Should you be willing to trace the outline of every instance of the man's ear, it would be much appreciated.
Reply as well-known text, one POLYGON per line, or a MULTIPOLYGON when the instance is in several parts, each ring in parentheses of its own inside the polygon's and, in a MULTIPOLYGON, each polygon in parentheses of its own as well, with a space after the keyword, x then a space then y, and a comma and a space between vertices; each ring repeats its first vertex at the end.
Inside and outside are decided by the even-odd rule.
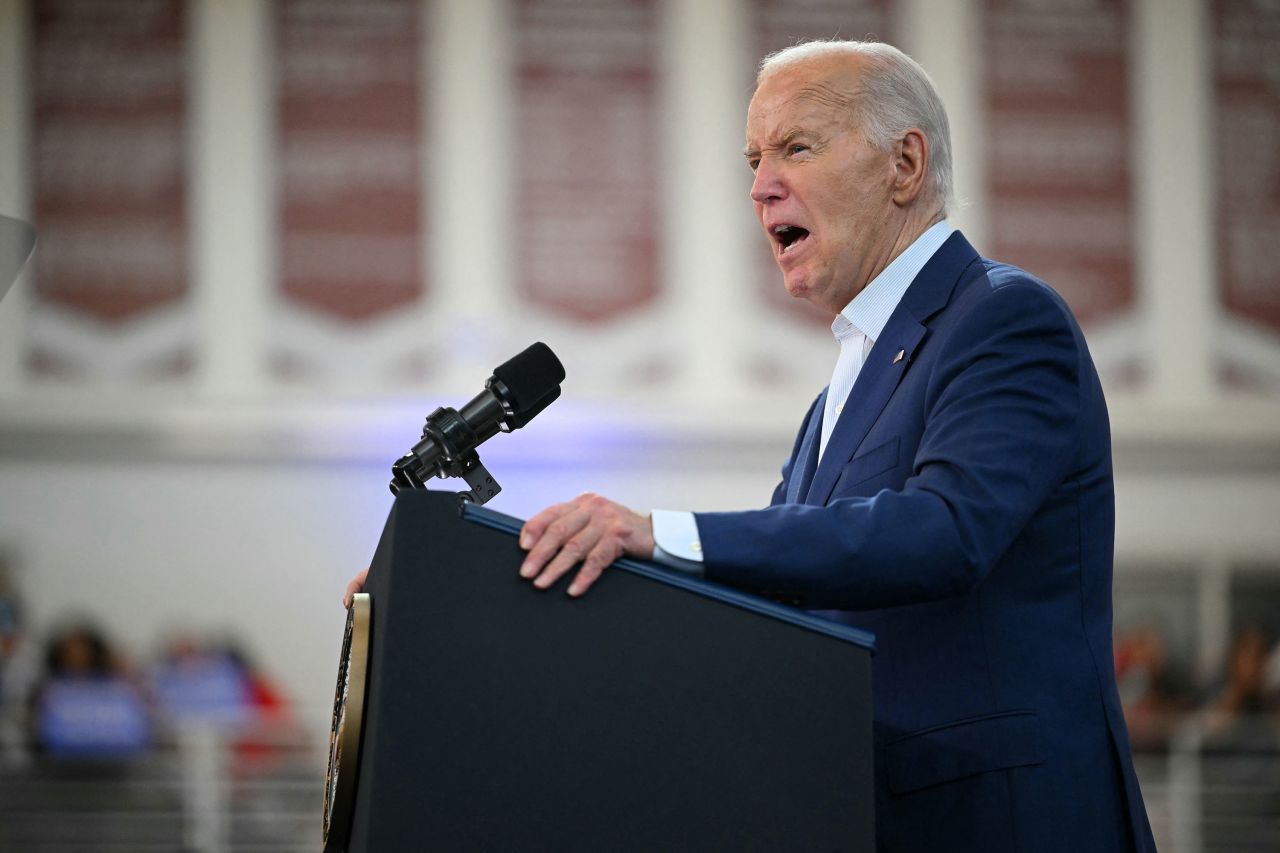
POLYGON ((895 144, 893 151, 894 181, 892 198, 895 203, 904 207, 913 203, 921 194, 924 188, 929 156, 928 140, 918 128, 910 128, 895 144))

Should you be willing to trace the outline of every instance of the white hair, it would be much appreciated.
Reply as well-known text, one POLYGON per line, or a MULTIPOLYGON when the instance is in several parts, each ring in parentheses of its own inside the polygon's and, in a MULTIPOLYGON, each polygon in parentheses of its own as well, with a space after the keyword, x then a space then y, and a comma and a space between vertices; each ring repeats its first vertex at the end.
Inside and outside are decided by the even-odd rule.
POLYGON ((941 204, 944 217, 954 212, 955 204, 949 123, 945 109, 927 72, 911 57, 889 44, 870 41, 815 40, 801 43, 770 54, 762 61, 757 77, 757 87, 768 77, 778 71, 818 57, 841 56, 862 58, 859 91, 851 94, 861 128, 871 144, 887 150, 909 129, 917 128, 929 143, 928 172, 935 197, 941 204))

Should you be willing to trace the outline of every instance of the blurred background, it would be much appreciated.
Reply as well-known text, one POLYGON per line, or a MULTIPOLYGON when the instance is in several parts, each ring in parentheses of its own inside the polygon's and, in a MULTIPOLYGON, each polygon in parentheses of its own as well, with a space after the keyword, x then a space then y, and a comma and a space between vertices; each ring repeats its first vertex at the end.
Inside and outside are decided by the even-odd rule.
POLYGON ((494 366, 534 340, 546 340, 566 363, 565 397, 525 430, 486 445, 485 462, 506 489, 491 506, 519 517, 590 488, 641 508, 733 509, 765 504, 805 408, 828 378, 836 353, 826 319, 788 300, 751 213, 741 134, 755 66, 762 54, 808 37, 876 37, 904 47, 932 73, 952 116, 961 227, 982 253, 1021 265, 1056 285, 1080 316, 1109 394, 1117 471, 1116 657, 1140 773, 1162 851, 1280 850, 1280 3, 1275 0, 266 0, 0 0, 0 213, 35 222, 41 241, 21 280, 0 305, 0 850, 316 850, 321 791, 347 579, 369 561, 391 502, 388 466, 417 439, 426 413, 471 399, 494 366))

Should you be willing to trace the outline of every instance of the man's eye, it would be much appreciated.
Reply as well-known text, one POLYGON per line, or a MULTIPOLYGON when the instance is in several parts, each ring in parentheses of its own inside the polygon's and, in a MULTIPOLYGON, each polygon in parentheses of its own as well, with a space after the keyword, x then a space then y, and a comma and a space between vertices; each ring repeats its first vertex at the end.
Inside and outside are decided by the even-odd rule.
POLYGON ((789 156, 794 156, 808 151, 810 146, 800 143, 793 143, 787 147, 787 152, 789 156))
POLYGON ((749 158, 747 161, 749 167, 753 172, 757 171, 760 163, 760 158, 749 158))

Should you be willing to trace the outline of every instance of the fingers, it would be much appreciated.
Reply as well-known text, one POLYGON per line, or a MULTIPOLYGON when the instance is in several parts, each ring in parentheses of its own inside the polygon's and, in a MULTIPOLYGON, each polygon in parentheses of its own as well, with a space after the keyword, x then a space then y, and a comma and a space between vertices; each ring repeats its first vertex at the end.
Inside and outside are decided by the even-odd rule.
POLYGON ((596 582, 610 564, 625 554, 650 557, 654 548, 650 520, 598 495, 586 493, 571 501, 548 508, 527 521, 520 535, 520 545, 529 552, 520 569, 521 577, 531 580, 537 589, 547 589, 580 564, 579 569, 568 589, 569 596, 580 597, 596 582))
POLYGON ((522 528, 519 541, 520 547, 528 550, 536 541, 542 537, 548 526, 571 508, 569 502, 551 506, 526 521, 522 528))
POLYGON ((622 546, 615 540, 607 540, 598 542, 597 546, 591 550, 578 573, 574 578, 567 591, 571 597, 578 597, 584 594, 598 579, 609 565, 623 555, 622 546))
MULTIPOLYGON (((548 562, 565 548, 570 551, 569 557, 576 551, 579 558, 585 553, 579 550, 582 544, 580 540, 575 541, 575 537, 585 528, 590 520, 590 514, 578 505, 578 498, 571 502, 552 507, 530 520, 521 535, 521 545, 530 549, 520 569, 521 578, 532 579, 539 576, 548 562)), ((539 588, 544 588, 553 581, 548 581, 539 588)), ((574 560, 569 563, 568 568, 573 565, 574 560)))
POLYGON ((349 583, 346 588, 343 599, 343 604, 344 608, 350 608, 356 594, 363 590, 369 570, 367 567, 366 569, 358 573, 349 583))
POLYGON ((600 548, 600 541, 603 530, 601 523, 589 521, 579 532, 563 544, 550 562, 543 568, 534 581, 534 587, 545 590, 576 565, 583 562, 600 548))

